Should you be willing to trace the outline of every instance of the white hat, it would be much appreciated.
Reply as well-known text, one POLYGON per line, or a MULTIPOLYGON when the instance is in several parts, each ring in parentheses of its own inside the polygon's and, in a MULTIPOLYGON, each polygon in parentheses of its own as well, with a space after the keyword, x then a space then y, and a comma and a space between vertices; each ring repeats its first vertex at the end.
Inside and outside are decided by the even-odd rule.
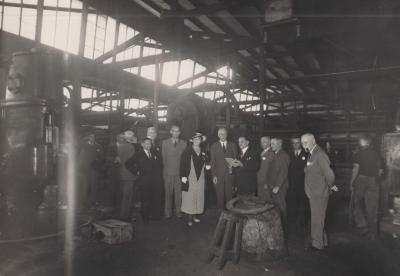
POLYGON ((206 136, 203 135, 203 134, 196 132, 198 133, 196 133, 191 137, 190 142, 193 142, 193 139, 197 138, 201 138, 202 142, 206 141, 206 136))

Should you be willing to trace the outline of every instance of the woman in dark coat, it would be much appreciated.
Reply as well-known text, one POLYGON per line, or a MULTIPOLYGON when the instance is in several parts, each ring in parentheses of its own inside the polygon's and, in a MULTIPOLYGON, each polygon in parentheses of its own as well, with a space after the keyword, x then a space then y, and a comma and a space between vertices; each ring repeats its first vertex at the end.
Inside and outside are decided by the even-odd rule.
POLYGON ((182 183, 187 184, 188 182, 188 189, 182 191, 182 199, 181 212, 188 214, 188 225, 192 226, 193 222, 200 222, 197 215, 204 213, 205 174, 204 169, 209 170, 208 159, 204 151, 201 151, 200 144, 205 141, 205 136, 197 132, 190 141, 193 145, 189 145, 183 153, 181 159, 180 172, 181 170, 181 179, 182 183))

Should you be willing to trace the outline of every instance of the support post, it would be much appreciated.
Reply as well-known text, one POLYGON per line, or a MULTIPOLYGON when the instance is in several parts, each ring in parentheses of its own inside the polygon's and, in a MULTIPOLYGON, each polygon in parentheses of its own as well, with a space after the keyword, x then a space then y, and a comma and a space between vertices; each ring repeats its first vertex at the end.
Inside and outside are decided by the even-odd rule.
POLYGON ((161 78, 161 72, 160 63, 157 57, 157 60, 155 64, 155 72, 154 91, 153 110, 153 126, 157 128, 158 128, 158 116, 159 96, 159 90, 161 78))
POLYGON ((263 42, 260 47, 259 54, 260 65, 259 76, 259 85, 260 107, 259 128, 260 133, 263 134, 264 132, 264 125, 265 121, 264 106, 266 101, 265 94, 265 73, 266 69, 265 60, 265 46, 267 38, 267 34, 265 30, 263 30, 263 42))
POLYGON ((38 0, 37 7, 37 11, 36 28, 35 39, 36 43, 40 43, 42 30, 43 20, 43 14, 44 0, 38 0))
POLYGON ((82 3, 82 20, 80 36, 78 52, 78 55, 82 57, 84 56, 85 44, 86 33, 88 16, 88 7, 87 0, 83 0, 82 3))

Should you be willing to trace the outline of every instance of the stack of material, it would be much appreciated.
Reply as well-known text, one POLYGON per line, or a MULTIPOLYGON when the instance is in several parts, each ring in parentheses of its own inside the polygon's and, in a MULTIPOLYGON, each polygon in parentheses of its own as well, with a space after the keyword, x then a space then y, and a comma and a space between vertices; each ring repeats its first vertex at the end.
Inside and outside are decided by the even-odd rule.
POLYGON ((107 220, 103 221, 100 221, 93 223, 94 229, 95 227, 96 232, 101 232, 104 236, 103 241, 109 244, 116 244, 126 242, 132 240, 133 234, 133 230, 132 225, 133 224, 117 220, 107 220))

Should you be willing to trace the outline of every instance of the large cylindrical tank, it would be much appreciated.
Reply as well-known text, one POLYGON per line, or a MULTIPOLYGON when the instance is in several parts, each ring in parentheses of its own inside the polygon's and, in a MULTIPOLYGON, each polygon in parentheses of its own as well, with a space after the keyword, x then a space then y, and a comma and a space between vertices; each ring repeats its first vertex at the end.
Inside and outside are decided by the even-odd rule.
POLYGON ((169 105, 167 113, 167 119, 169 124, 175 124, 181 126, 182 138, 189 139, 196 132, 200 132, 209 137, 213 134, 214 129, 216 125, 216 115, 219 110, 216 110, 217 106, 212 103, 213 102, 208 103, 195 95, 187 95, 176 98, 176 100, 169 105))
POLYGON ((1 151, 2 158, 0 184, 3 195, 3 218, 6 222, 4 229, 0 230, 5 235, 11 237, 19 237, 34 234, 36 211, 43 198, 43 188, 51 177, 54 170, 55 158, 53 152, 55 131, 54 118, 54 112, 62 98, 62 83, 58 68, 61 61, 48 53, 33 51, 15 53, 12 58, 12 63, 9 70, 5 99, 0 100, 1 115, 0 120, 2 146, 1 151))

